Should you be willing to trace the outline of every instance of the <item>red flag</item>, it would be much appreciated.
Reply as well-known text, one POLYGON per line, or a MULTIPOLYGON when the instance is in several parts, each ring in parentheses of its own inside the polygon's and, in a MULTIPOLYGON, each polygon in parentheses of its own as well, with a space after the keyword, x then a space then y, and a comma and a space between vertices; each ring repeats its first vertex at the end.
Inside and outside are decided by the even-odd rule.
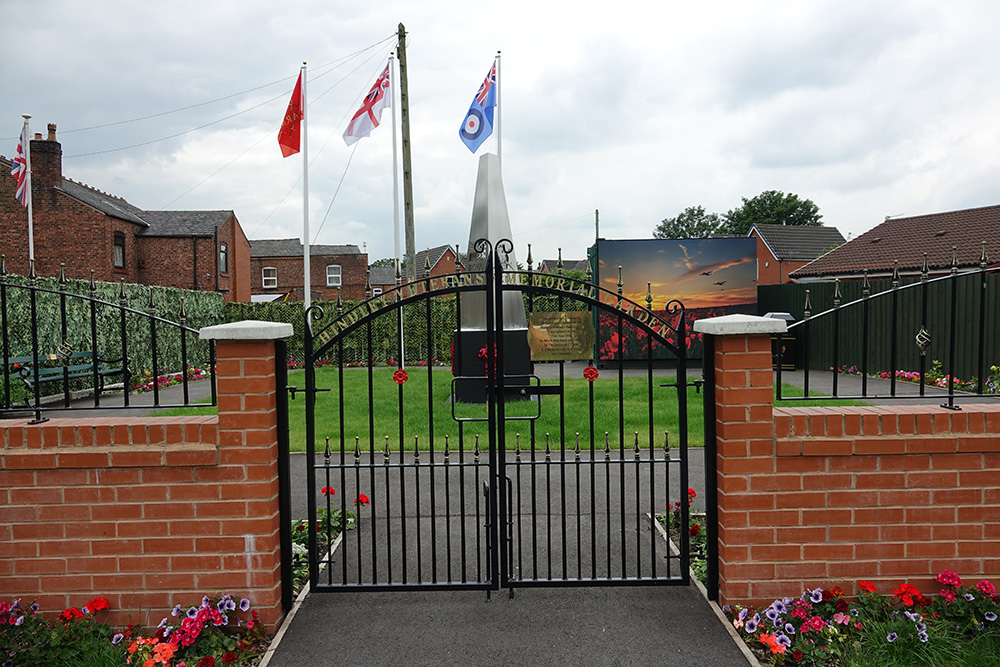
POLYGON ((301 70, 298 79, 293 91, 288 107, 278 134, 278 143, 284 157, 300 152, 300 124, 304 117, 303 112, 301 89, 302 75, 301 70))

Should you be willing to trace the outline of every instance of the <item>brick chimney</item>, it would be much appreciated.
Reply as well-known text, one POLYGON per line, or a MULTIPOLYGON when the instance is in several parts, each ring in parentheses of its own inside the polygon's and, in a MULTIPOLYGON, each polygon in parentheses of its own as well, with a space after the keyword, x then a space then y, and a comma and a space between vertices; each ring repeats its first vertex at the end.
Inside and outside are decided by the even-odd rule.
POLYGON ((31 141, 30 152, 33 192, 40 188, 43 192, 49 188, 61 185, 62 177, 62 153, 61 146, 56 139, 56 124, 50 123, 48 127, 48 136, 46 140, 41 140, 40 133, 31 141))

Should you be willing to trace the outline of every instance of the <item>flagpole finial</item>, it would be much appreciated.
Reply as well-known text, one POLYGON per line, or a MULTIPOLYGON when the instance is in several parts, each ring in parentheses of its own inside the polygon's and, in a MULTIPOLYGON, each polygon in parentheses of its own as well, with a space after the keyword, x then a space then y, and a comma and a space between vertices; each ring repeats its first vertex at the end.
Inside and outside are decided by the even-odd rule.
POLYGON ((32 115, 28 114, 22 114, 22 116, 26 121, 30 119, 32 115))

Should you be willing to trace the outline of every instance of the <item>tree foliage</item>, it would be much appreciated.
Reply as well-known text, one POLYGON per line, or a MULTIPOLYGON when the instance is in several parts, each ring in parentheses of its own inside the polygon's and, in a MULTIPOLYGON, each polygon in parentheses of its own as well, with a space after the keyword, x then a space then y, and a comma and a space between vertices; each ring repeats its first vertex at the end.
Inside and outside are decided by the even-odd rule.
POLYGON ((654 238, 665 239, 707 238, 718 231, 723 222, 722 218, 717 213, 706 213, 702 206, 692 206, 687 208, 675 217, 662 220, 653 231, 654 238))
POLYGON ((816 204, 808 199, 802 199, 792 193, 787 194, 773 190, 768 190, 750 199, 743 198, 743 205, 725 213, 722 231, 733 234, 746 235, 754 224, 767 224, 808 226, 820 226, 822 217, 816 204))

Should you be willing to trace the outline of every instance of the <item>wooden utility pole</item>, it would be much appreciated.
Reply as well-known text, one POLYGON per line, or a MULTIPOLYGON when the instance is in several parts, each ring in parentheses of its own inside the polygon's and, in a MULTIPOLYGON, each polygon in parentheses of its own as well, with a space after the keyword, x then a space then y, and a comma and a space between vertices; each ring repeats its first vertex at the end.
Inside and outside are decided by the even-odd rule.
POLYGON ((408 107, 407 63, 405 45, 406 35, 404 26, 401 22, 398 26, 398 43, 397 48, 399 73, 403 173, 404 207, 404 223, 407 267, 406 274, 411 281, 416 279, 415 244, 413 214, 412 181, 410 149, 410 137, 408 107))

